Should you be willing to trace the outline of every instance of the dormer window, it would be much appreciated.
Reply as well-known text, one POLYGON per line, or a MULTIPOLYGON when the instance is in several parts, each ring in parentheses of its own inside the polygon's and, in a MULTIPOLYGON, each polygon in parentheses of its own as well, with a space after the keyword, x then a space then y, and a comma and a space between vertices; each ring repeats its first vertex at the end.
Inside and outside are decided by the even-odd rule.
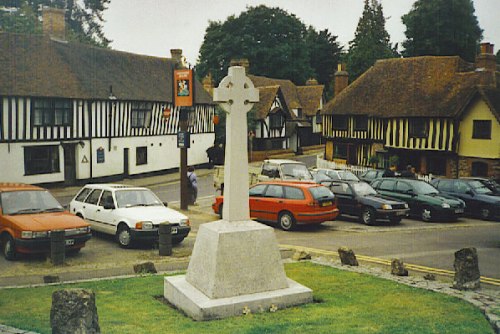
POLYGON ((283 126, 283 118, 281 114, 279 113, 274 113, 269 115, 269 125, 271 129, 282 128, 283 126))
POLYGON ((64 126, 71 125, 72 121, 72 109, 71 100, 67 99, 35 99, 33 106, 33 126, 64 126))
POLYGON ((150 126, 151 120, 152 108, 152 104, 147 102, 132 102, 131 119, 131 127, 136 128, 147 128, 150 126))

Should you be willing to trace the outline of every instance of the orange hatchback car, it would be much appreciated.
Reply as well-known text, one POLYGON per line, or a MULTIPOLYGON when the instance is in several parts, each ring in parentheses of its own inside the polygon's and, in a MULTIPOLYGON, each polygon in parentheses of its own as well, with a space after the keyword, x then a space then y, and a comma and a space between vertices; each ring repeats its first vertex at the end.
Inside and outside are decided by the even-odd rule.
MULTIPOLYGON (((297 224, 320 224, 326 221, 330 221, 335 220, 339 213, 335 201, 333 193, 327 187, 317 184, 309 182, 301 182, 271 181, 256 184, 249 189, 249 198, 250 214, 251 218, 259 221, 275 223, 278 222, 281 228, 286 231, 293 230, 297 224)), ((222 218, 223 196, 218 196, 212 206, 214 212, 222 218)))
POLYGON ((65 230, 65 239, 66 249, 77 253, 91 237, 90 225, 80 218, 65 211, 59 202, 45 189, 33 185, 6 183, 0 183, 0 243, 4 257, 8 260, 14 260, 18 253, 48 253, 50 249, 50 235, 52 230, 65 230))

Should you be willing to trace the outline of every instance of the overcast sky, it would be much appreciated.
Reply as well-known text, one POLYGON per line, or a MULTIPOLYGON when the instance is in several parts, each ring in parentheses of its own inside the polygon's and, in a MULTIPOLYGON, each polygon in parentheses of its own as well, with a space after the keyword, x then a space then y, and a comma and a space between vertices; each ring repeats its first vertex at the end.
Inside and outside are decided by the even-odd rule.
MULTIPOLYGON (((195 64, 209 21, 224 21, 230 15, 238 15, 249 6, 265 5, 269 7, 279 7, 296 16, 307 25, 312 25, 317 31, 327 29, 336 36, 341 45, 346 46, 353 38, 358 21, 362 14, 364 0, 214 0, 113 0, 104 14, 104 30, 106 37, 113 41, 111 45, 113 49, 154 56, 170 57, 170 49, 181 48, 189 63, 195 64)), ((500 46, 500 0, 473 0, 480 27, 483 29, 483 40, 495 44, 495 54, 500 46)), ((409 12, 415 0, 381 0, 386 20, 386 28, 391 38, 391 43, 401 43, 405 38, 405 27, 401 21, 401 16, 409 12)))

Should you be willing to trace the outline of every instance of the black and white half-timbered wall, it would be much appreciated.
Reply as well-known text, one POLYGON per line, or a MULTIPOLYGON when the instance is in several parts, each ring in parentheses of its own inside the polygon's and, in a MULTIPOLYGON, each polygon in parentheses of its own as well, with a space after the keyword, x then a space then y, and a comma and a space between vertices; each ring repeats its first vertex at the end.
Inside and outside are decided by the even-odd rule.
POLYGON ((466 176, 485 176, 500 177, 500 132, 500 94, 500 72, 495 62, 492 45, 485 42, 475 64, 467 63, 455 56, 443 57, 430 56, 410 58, 381 60, 350 85, 338 90, 335 98, 326 104, 321 113, 323 117, 323 135, 326 141, 325 155, 328 160, 337 160, 354 165, 372 166, 372 156, 378 156, 379 167, 387 167, 390 156, 398 156, 401 170, 409 163, 420 172, 451 177, 466 176))
MULTIPOLYGON (((138 55, 69 42, 44 35, 31 35, 0 33, 0 162, 1 167, 0 182, 47 183, 64 182, 71 184, 82 181, 141 174, 178 168, 180 161, 176 135, 179 128, 180 109, 172 106, 172 70, 177 60, 138 55), (165 117, 169 110, 170 117, 165 117)), ((187 111, 191 136, 188 164, 202 164, 207 162, 206 149, 214 143, 213 117, 214 107, 210 97, 196 81, 196 106, 187 111)), ((178 50, 173 52, 173 56, 179 54, 178 50)))

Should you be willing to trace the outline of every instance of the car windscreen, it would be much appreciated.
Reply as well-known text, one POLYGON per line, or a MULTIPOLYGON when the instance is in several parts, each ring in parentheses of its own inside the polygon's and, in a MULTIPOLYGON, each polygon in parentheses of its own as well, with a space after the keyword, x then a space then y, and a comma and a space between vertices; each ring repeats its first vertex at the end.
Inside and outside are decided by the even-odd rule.
POLYGON ((64 210, 60 203, 47 191, 39 190, 22 190, 20 191, 5 192, 1 193, 1 202, 3 214, 7 215, 24 214, 47 212, 59 212, 64 210))
POLYGON ((485 185, 485 184, 479 181, 470 181, 469 184, 470 187, 474 189, 477 193, 482 194, 492 194, 492 190, 485 185))
POLYGON ((352 183, 351 185, 355 192, 357 194, 361 196, 372 195, 376 195, 377 193, 369 184, 362 182, 358 183, 352 183))
POLYGON ((314 180, 311 174, 305 165, 288 163, 289 164, 282 164, 281 167, 283 174, 283 178, 288 179, 310 180, 314 180))
POLYGON ((419 181, 421 182, 415 182, 413 183, 413 187, 416 193, 418 194, 429 195, 438 194, 439 192, 436 188, 429 184, 424 181, 419 181))
POLYGON ((323 186, 319 186, 317 187, 313 187, 309 188, 310 192, 315 200, 317 200, 327 198, 333 198, 334 196, 333 194, 327 187, 323 186))
POLYGON ((341 180, 354 181, 358 181, 359 179, 355 174, 349 171, 341 171, 340 170, 339 175, 341 179, 341 180))
POLYGON ((163 205, 159 199, 148 189, 127 189, 125 190, 119 190, 115 192, 115 195, 118 208, 132 207, 137 206, 156 206, 163 205))

